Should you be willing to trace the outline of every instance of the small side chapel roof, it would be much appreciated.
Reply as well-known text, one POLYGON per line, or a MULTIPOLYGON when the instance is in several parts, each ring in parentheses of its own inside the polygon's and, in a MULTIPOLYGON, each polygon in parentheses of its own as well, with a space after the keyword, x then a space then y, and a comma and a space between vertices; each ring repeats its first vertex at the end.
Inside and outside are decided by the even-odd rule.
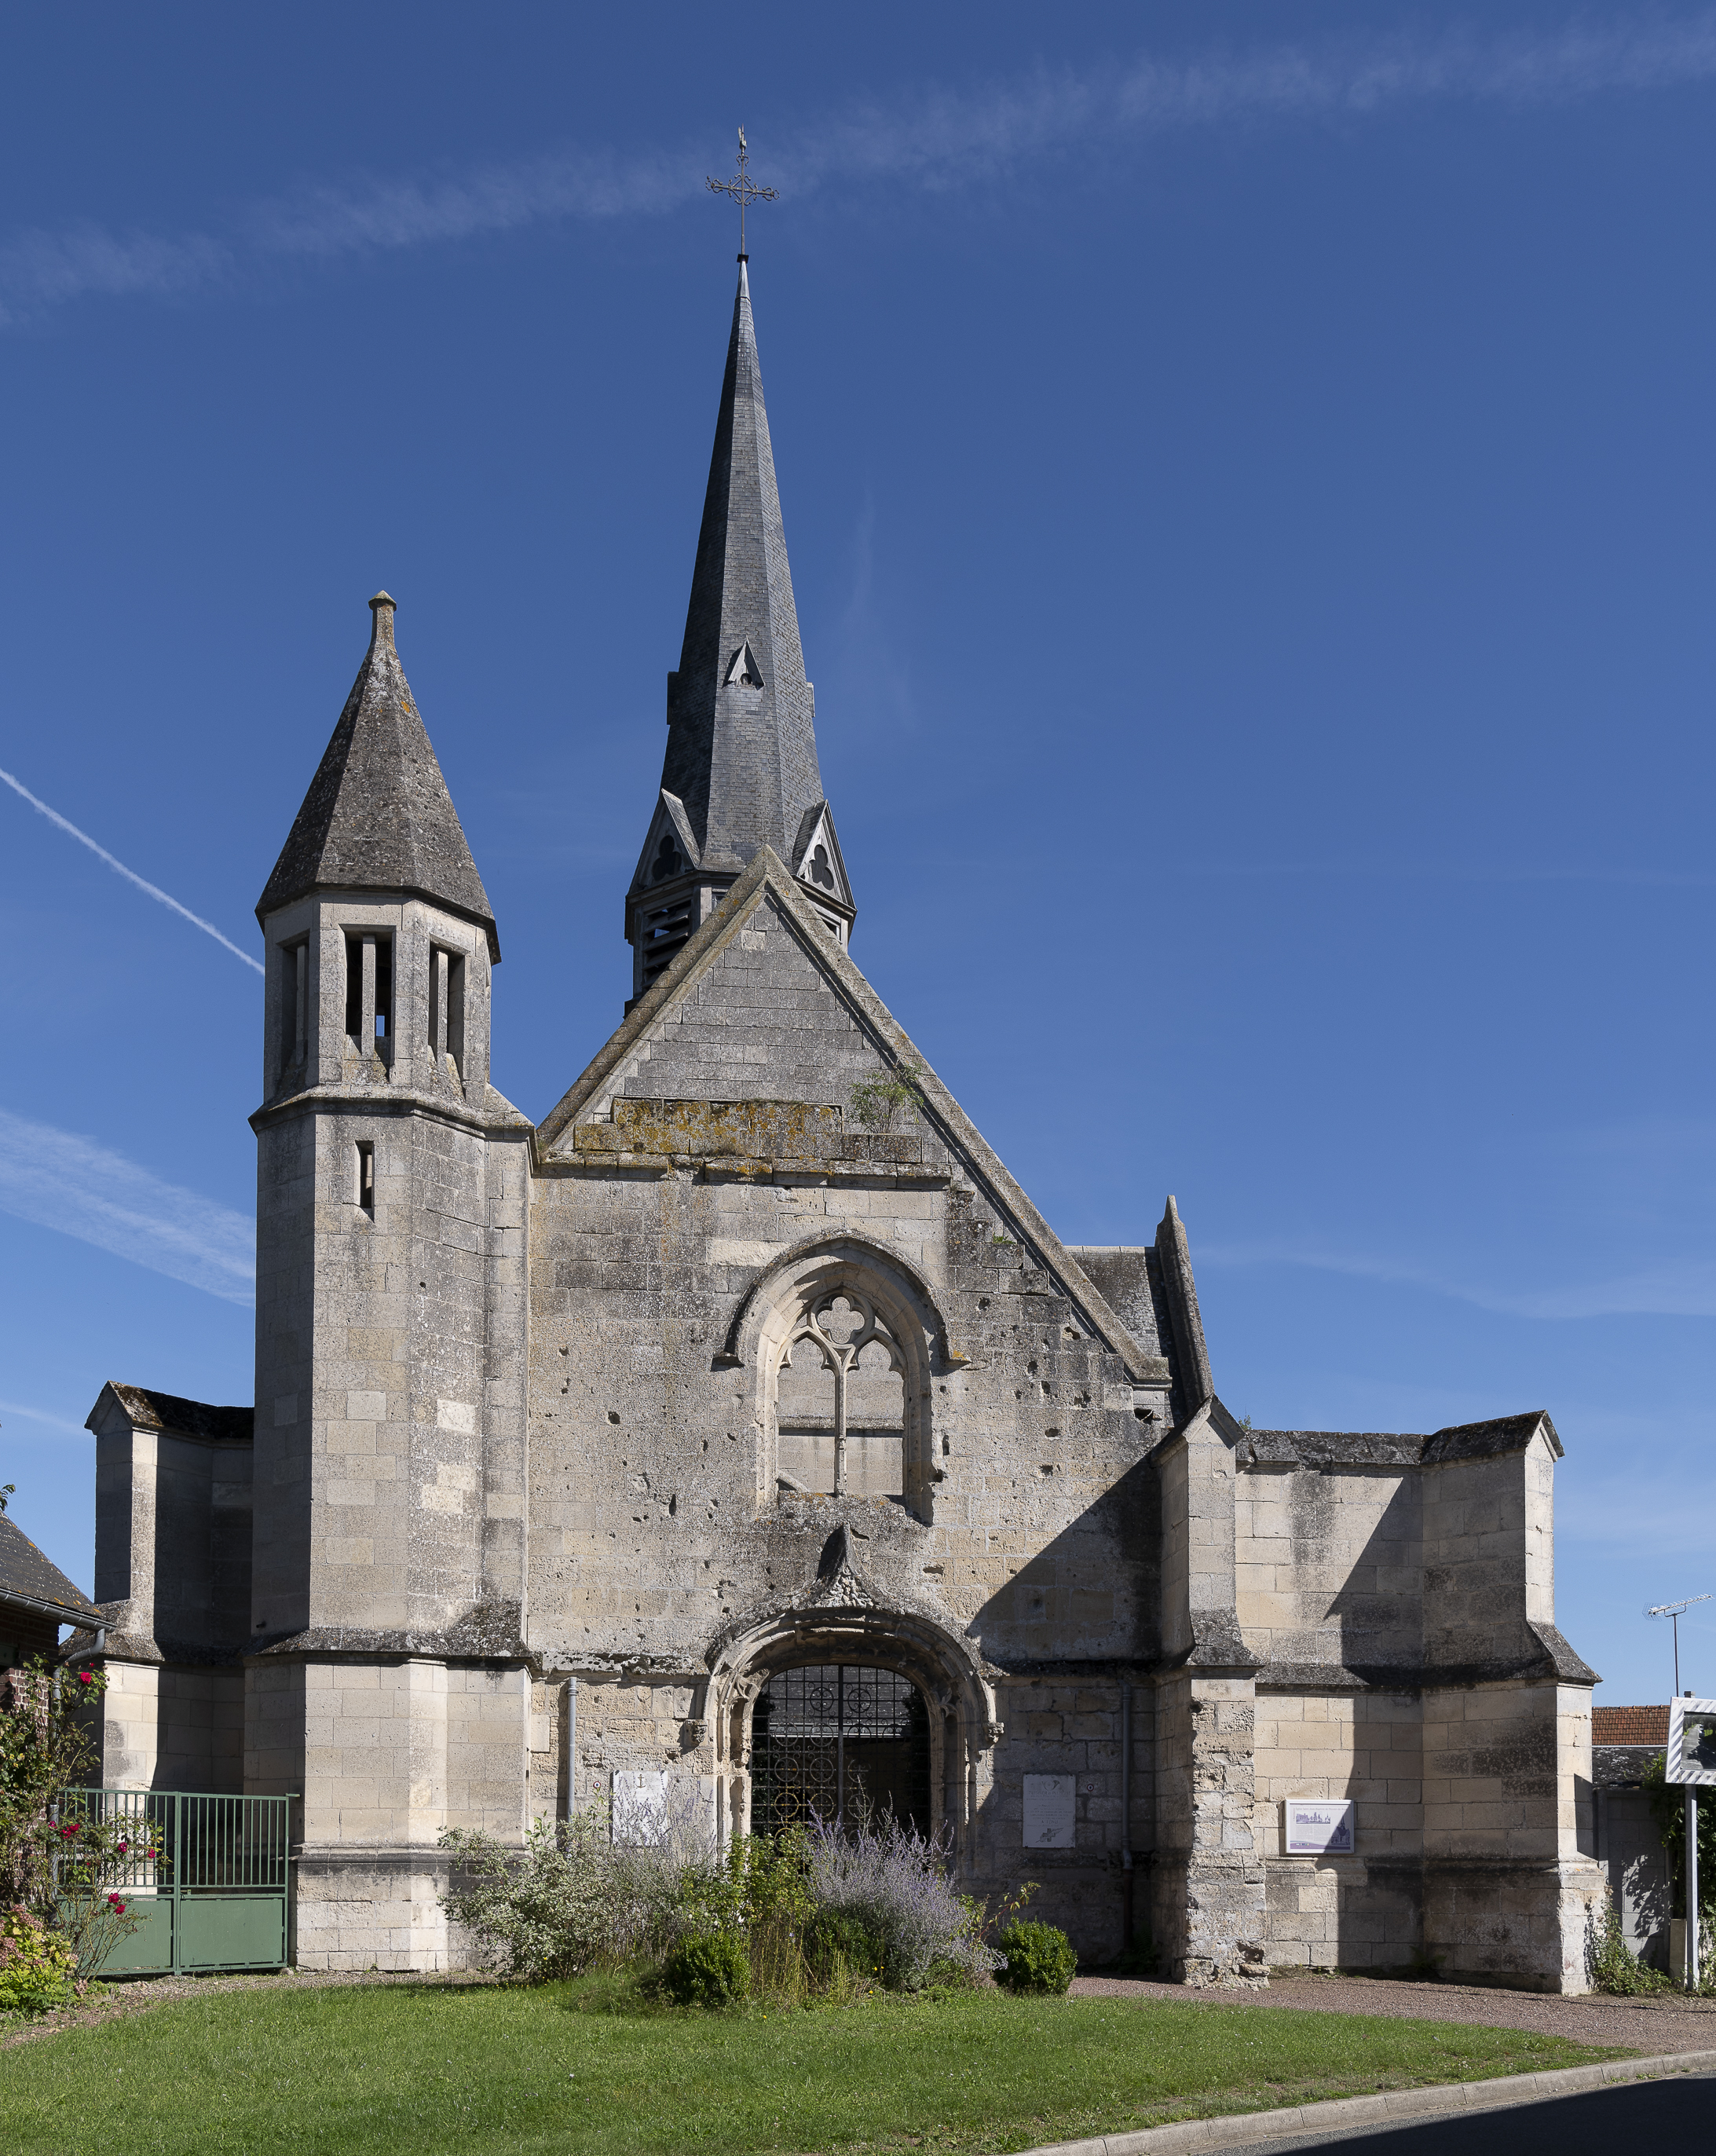
POLYGON ((140 1387, 109 1380, 91 1413, 86 1426, 93 1429, 105 1399, 110 1394, 135 1427, 160 1430, 196 1438, 222 1441, 251 1440, 254 1433, 254 1409, 248 1406, 213 1404, 140 1387))
POLYGON ((492 911, 439 764, 404 675, 394 641, 395 601, 383 591, 370 601, 373 620, 371 644, 321 760, 255 911, 259 921, 314 891, 338 889, 400 892, 427 900, 484 928, 495 963, 501 956, 492 911))

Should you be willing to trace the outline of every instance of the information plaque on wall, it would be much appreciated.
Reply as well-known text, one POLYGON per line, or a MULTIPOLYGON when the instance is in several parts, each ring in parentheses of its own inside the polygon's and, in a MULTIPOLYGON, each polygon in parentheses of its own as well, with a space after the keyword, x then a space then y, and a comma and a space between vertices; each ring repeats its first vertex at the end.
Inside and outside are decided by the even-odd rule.
POLYGON ((1285 1847, 1287 1854, 1346 1855, 1354 1853, 1354 1806, 1351 1799, 1287 1799, 1285 1804, 1285 1847))
POLYGON ((1033 1848, 1071 1848, 1075 1845, 1076 1807, 1076 1779, 1073 1775, 1028 1774, 1024 1775, 1024 1846, 1033 1848))

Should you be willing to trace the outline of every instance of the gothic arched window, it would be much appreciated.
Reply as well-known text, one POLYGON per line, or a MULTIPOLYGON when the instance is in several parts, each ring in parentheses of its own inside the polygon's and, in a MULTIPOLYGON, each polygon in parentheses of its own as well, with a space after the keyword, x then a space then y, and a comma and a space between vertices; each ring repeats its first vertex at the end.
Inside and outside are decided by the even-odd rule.
POLYGON ((756 1361, 758 1499, 764 1505, 809 1495, 902 1501, 915 1512, 927 1506, 935 1477, 932 1462, 932 1358, 943 1328, 923 1286, 883 1250, 842 1236, 794 1254, 758 1284, 733 1334, 736 1362, 756 1361))
POLYGON ((843 1285, 805 1303, 781 1351, 776 1394, 778 1487, 800 1491, 865 1496, 902 1496, 906 1490, 906 1367, 899 1344, 869 1298, 855 1286, 843 1285))

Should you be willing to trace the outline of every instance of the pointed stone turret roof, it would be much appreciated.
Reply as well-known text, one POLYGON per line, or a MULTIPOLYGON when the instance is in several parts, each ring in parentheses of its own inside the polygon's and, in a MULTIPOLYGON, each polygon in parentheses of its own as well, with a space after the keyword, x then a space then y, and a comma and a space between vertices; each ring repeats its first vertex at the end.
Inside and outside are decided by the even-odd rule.
POLYGON ((680 667, 669 680, 669 737, 661 786, 683 804, 706 869, 741 869, 763 844, 788 859, 806 812, 823 801, 814 737, 813 690, 805 676, 763 388, 745 261, 742 258, 680 667))
POLYGON ((495 963, 500 956, 493 915, 445 783, 401 666, 394 640, 394 601, 383 591, 370 601, 373 621, 372 641, 329 744, 256 909, 259 921, 316 890, 341 889, 400 892, 427 900, 484 928, 495 963))

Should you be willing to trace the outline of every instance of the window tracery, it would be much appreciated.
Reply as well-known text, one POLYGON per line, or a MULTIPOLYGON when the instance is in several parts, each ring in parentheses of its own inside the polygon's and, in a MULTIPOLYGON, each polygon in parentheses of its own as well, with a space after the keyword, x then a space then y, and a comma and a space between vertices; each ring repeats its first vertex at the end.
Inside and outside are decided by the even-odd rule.
POLYGON ((782 1347, 776 1391, 779 1486, 833 1495, 898 1496, 905 1491, 905 1358, 897 1339, 868 1296, 850 1283, 807 1301, 782 1347))

